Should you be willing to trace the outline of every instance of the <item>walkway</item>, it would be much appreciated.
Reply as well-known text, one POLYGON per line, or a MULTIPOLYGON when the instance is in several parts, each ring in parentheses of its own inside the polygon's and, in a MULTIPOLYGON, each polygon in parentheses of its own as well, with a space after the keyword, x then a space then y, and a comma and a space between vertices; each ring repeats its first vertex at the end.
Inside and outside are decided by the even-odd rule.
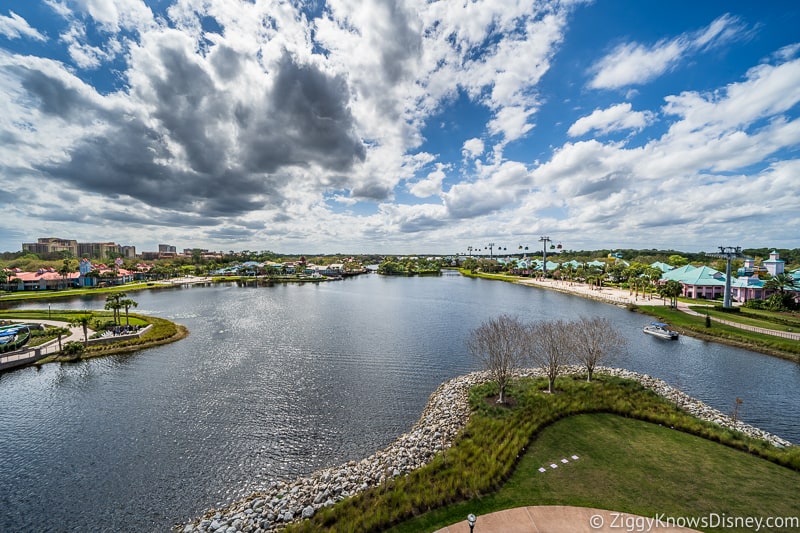
MULTIPOLYGON (((505 510, 477 517, 473 533, 588 533, 604 532, 609 533, 631 531, 668 532, 691 533, 695 530, 668 524, 669 519, 662 516, 660 521, 650 517, 645 517, 612 511, 581 507, 557 506, 530 506, 505 510)), ((470 533, 469 523, 465 520, 438 530, 433 533, 470 533)), ((679 516, 671 521, 676 522, 679 516)))
MULTIPOLYGON (((711 320, 715 322, 745 330, 795 340, 800 340, 800 333, 781 331, 752 326, 714 317, 710 317, 711 320)), ((705 315, 689 308, 689 304, 678 301, 678 309, 690 315, 697 316, 705 316, 705 315)))
MULTIPOLYGON (((36 346, 26 346, 21 349, 0 357, 0 370, 8 370, 33 363, 50 355, 59 351, 59 343, 58 339, 54 339, 43 344, 36 346)), ((69 335, 62 336, 61 341, 62 346, 68 342, 73 341, 84 342, 83 326, 70 326, 68 322, 52 320, 43 320, 37 319, 34 321, 29 321, 59 327, 67 327, 70 331, 69 335)), ((87 330, 89 338, 95 332, 91 328, 87 330)))
MULTIPOLYGON (((521 279, 517 283, 544 288, 581 296, 600 301, 617 305, 668 305, 667 301, 659 297, 651 299, 647 296, 632 294, 627 290, 610 287, 597 288, 589 285, 575 282, 535 279, 521 279)), ((795 340, 800 340, 800 333, 794 332, 789 332, 757 327, 717 318, 711 317, 712 321, 745 330, 795 340)), ((696 316, 706 316, 688 308, 690 304, 679 301, 677 309, 688 314, 696 316)))

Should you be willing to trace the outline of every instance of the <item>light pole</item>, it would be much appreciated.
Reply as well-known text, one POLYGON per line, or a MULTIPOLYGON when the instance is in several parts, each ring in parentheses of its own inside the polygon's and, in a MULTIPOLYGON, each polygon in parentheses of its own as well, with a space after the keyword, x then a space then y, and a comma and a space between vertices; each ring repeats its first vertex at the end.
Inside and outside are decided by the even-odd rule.
POLYGON ((490 260, 493 259, 493 248, 495 245, 495 243, 489 243, 487 246, 490 252, 490 260))
POLYGON ((542 270, 543 274, 542 279, 544 280, 546 277, 547 267, 546 262, 547 252, 546 254, 547 248, 547 243, 552 241, 548 236, 543 236, 538 240, 543 243, 543 261, 542 270))
POLYGON ((477 518, 474 514, 470 513, 467 518, 468 523, 470 528, 470 533, 472 533, 476 522, 477 518))
POLYGON ((469 253, 469 257, 471 258, 471 253, 472 255, 473 248, 472 246, 468 246, 467 249, 469 253))
POLYGON ((48 304, 48 319, 52 318, 51 317, 51 304, 48 304))

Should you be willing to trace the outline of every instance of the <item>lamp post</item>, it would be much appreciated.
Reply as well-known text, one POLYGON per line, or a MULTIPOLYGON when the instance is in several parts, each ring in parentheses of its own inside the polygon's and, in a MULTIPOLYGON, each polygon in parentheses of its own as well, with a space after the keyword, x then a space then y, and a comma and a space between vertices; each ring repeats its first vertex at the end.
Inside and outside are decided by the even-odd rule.
POLYGON ((470 513, 467 518, 468 523, 470 528, 470 533, 472 533, 476 522, 477 518, 474 514, 470 513))
POLYGON ((494 259, 493 258, 493 248, 495 245, 495 243, 489 243, 487 246, 490 252, 490 260, 494 259))
POLYGON ((48 319, 52 318, 51 317, 51 304, 48 304, 48 319))

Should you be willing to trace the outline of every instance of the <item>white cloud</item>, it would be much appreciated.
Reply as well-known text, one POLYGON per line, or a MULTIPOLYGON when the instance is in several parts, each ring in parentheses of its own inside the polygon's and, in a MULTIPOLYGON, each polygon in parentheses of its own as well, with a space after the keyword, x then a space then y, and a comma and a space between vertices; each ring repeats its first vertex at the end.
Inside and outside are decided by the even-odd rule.
POLYGON ((744 29, 737 18, 726 14, 713 21, 708 27, 693 34, 683 34, 671 40, 665 39, 649 46, 638 43, 625 43, 621 44, 595 64, 591 70, 595 75, 588 85, 593 88, 614 89, 634 84, 644 84, 672 69, 690 52, 720 45, 741 34, 744 29))
POLYGON ((10 39, 15 39, 25 37, 40 41, 46 41, 46 37, 37 30, 31 27, 25 19, 12 11, 9 11, 9 17, 0 16, 0 35, 4 35, 10 39))
POLYGON ((483 153, 484 149, 484 142, 480 139, 476 138, 472 138, 464 142, 462 146, 462 157, 472 159, 479 157, 483 153))
POLYGON ((425 198, 441 194, 443 181, 446 177, 446 171, 449 166, 438 162, 435 169, 427 175, 424 179, 409 185, 408 189, 411 194, 420 198, 425 198))
POLYGON ((646 111, 632 111, 632 104, 626 103, 618 104, 605 109, 597 109, 590 114, 577 120, 568 130, 568 134, 573 137, 580 136, 595 130, 601 134, 605 134, 616 131, 625 130, 630 130, 640 131, 654 120, 653 113, 646 111))
POLYGON ((531 179, 527 168, 522 163, 514 162, 506 162, 492 169, 487 177, 471 183, 463 182, 455 185, 447 192, 443 194, 443 200, 449 214, 456 219, 477 217, 490 214, 498 210, 511 207, 518 199, 531 185, 531 179))
POLYGON ((116 0, 112 2, 107 0, 74 0, 79 12, 88 14, 108 32, 115 33, 123 29, 133 29, 141 31, 150 28, 154 23, 154 18, 152 12, 142 0, 116 0))

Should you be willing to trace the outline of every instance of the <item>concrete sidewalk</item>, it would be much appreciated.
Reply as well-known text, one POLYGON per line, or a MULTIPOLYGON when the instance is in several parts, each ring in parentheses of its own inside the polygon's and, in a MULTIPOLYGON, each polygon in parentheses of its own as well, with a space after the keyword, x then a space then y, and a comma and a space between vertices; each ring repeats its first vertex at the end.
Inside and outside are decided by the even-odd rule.
MULTIPOLYGON (((582 507, 558 506, 529 506, 505 510, 485 515, 478 516, 473 533, 591 533, 602 532, 609 533, 631 531, 666 532, 677 532, 690 533, 696 530, 670 525, 665 517, 662 523, 651 517, 643 517, 626 513, 582 507)), ((470 533, 469 523, 465 520, 436 531, 435 533, 470 533)))

